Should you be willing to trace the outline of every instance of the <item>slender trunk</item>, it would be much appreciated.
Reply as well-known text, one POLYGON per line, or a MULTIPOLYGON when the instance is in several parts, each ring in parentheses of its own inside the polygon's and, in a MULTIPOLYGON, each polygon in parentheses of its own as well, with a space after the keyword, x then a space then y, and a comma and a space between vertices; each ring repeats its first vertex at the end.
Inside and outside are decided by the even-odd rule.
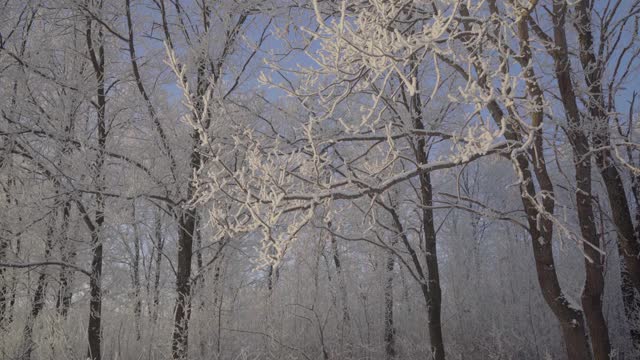
POLYGON ((391 360, 396 357, 395 333, 396 331, 394 326, 393 311, 394 302, 393 291, 393 282, 395 262, 395 258, 393 253, 389 252, 387 255, 384 294, 384 339, 386 359, 391 360))
MULTIPOLYGON (((419 175, 420 189, 420 204, 422 208, 422 225, 424 236, 424 244, 427 281, 426 288, 428 292, 427 299, 427 312, 431 351, 435 360, 445 360, 445 354, 441 318, 441 293, 439 269, 438 265, 436 235, 434 223, 434 216, 432 208, 433 204, 433 193, 430 172, 424 172, 419 175)), ((411 110, 414 115, 414 128, 418 130, 424 130, 422 110, 422 102, 420 98, 420 92, 416 90, 416 94, 411 97, 411 110)), ((424 137, 419 137, 415 149, 415 154, 418 165, 423 166, 428 163, 428 156, 426 148, 426 142, 424 137)), ((413 71, 417 71, 417 67, 413 71)))
MULTIPOLYGON (((193 249, 197 212, 194 207, 179 210, 178 264, 176 278, 176 288, 177 296, 175 308, 174 324, 172 348, 172 355, 174 360, 182 360, 187 358, 188 352, 188 325, 190 316, 191 272, 193 249)), ((198 61, 195 111, 193 117, 207 124, 204 129, 208 128, 210 117, 204 103, 209 80, 205 76, 206 64, 202 56, 198 61)), ((194 174, 202 167, 202 159, 199 149, 199 131, 194 129, 191 136, 192 146, 190 157, 190 173, 194 174)), ((193 198, 196 188, 195 180, 191 179, 188 184, 186 196, 187 202, 193 198)))
MULTIPOLYGON (((176 301, 174 313, 174 327, 172 341, 172 355, 174 360, 183 360, 188 358, 188 328, 190 316, 191 274, 191 270, 196 217, 196 208, 187 208, 179 211, 178 264, 176 278, 176 301)), ((195 129, 192 135, 194 143, 194 148, 191 154, 191 167, 192 171, 196 171, 200 168, 201 162, 200 155, 196 148, 198 134, 195 129)), ((192 197, 195 190, 195 185, 192 179, 189 183, 187 194, 188 200, 192 197)))
MULTIPOLYGON (((198 277, 194 280, 193 287, 195 288, 193 292, 194 294, 205 289, 206 279, 204 271, 203 252, 203 240, 200 227, 201 223, 200 214, 196 212, 196 220, 194 238, 196 242, 196 265, 198 273, 198 277)), ((198 310, 203 310, 205 306, 205 296, 200 293, 198 305, 198 310)))
MULTIPOLYGON (((205 279, 203 259, 203 242, 200 225, 200 215, 196 210, 196 216, 194 228, 194 235, 196 258, 196 264, 198 276, 192 280, 192 284, 190 302, 195 298, 199 298, 197 309, 202 313, 205 306, 205 295, 201 293, 205 286, 205 279)), ((200 336, 200 342, 198 345, 201 357, 205 358, 206 344, 207 340, 205 336, 200 336)), ((193 309, 191 302, 188 307, 188 311, 191 312, 193 309)), ((186 316, 190 318, 190 314, 186 316)))
MULTIPOLYGON (((16 301, 18 279, 15 271, 13 270, 11 280, 11 286, 9 292, 10 299, 9 302, 8 307, 6 311, 6 323, 9 324, 13 322, 14 314, 14 309, 16 301)), ((21 253, 21 239, 19 236, 16 240, 16 248, 15 257, 20 259, 21 253)))
MULTIPOLYGON (((341 347, 344 351, 344 356, 348 358, 352 355, 351 342, 351 319, 348 304, 348 295, 345 276, 340 257, 338 245, 336 238, 331 234, 330 238, 334 264, 336 271, 336 276, 338 283, 338 290, 340 298, 342 316, 340 328, 340 339, 341 347)), ((331 230, 331 224, 329 221, 328 226, 331 230)))
MULTIPOLYGON (((60 269, 60 278, 59 276, 60 286, 57 294, 56 305, 56 309, 61 316, 66 317, 71 303, 72 293, 70 288, 73 276, 73 271, 65 267, 60 269)), ((59 246, 61 254, 61 258, 64 263, 73 263, 75 256, 75 251, 71 250, 72 245, 69 240, 68 232, 69 224, 69 219, 71 208, 71 202, 67 200, 63 205, 62 214, 61 234, 59 246)))
MULTIPOLYGON (((62 205, 62 219, 58 245, 60 250, 62 261, 66 263, 74 263, 76 254, 75 250, 70 240, 69 233, 69 229, 72 203, 69 197, 65 196, 62 205)), ((72 296, 71 286, 73 279, 73 271, 68 268, 64 267, 60 269, 59 282, 59 287, 56 300, 56 308, 59 314, 65 319, 67 315, 71 304, 72 296)), ((71 110, 67 115, 68 121, 64 128, 64 134, 70 138, 73 138, 75 130, 75 110, 71 110)), ((60 168, 66 168, 62 159, 71 157, 73 149, 69 142, 62 143, 62 158, 60 162, 60 168)), ((76 38, 74 36, 74 46, 78 46, 76 38)), ((79 100, 72 100, 73 105, 79 100)))
MULTIPOLYGON (((412 262, 415 268, 415 274, 412 273, 415 279, 419 281, 421 290, 427 309, 428 320, 430 320, 429 305, 431 301, 431 293, 429 287, 428 277, 426 275, 417 253, 410 243, 405 231, 399 215, 395 207, 395 204, 391 203, 388 206, 382 202, 378 202, 391 216, 393 223, 393 227, 403 243, 403 244, 410 256, 412 262)), ((432 349, 432 357, 434 360, 436 354, 432 349)), ((443 352, 441 356, 445 356, 443 352)))
MULTIPOLYGON (((7 272, 5 267, 0 267, 0 330, 4 330, 4 326, 7 308, 7 299, 8 291, 6 275, 7 272)), ((9 248, 8 233, 9 232, 2 228, 2 234, 0 234, 0 262, 6 262, 7 253, 9 248)))
POLYGON ((134 314, 135 320, 136 340, 140 341, 141 335, 141 317, 142 305, 141 300, 140 269, 140 240, 137 223, 135 207, 135 200, 132 205, 133 209, 133 214, 134 239, 133 270, 132 279, 134 290, 134 314))
POLYGON ((102 299, 101 288, 102 268, 103 246, 100 242, 100 238, 95 229, 92 235, 92 245, 94 246, 92 254, 90 285, 90 303, 89 307, 88 340, 89 344, 87 358, 91 360, 101 360, 101 317, 102 299))
MULTIPOLYGON (((5 329, 5 319, 7 316, 9 288, 7 285, 9 282, 7 278, 7 269, 3 267, 0 267, 0 331, 5 329)), ((0 262, 7 262, 7 258, 13 234, 8 225, 5 221, 6 217, 0 218, 0 224, 3 228, 0 228, 0 262)), ((6 194, 7 207, 10 208, 12 203, 10 194, 6 194)), ((0 166, 3 165, 4 158, 0 156, 0 166)), ((10 186, 8 186, 8 190, 10 191, 10 186)))
MULTIPOLYGON (((188 349, 188 328, 190 313, 189 309, 191 288, 191 267, 193 240, 195 225, 195 209, 185 209, 179 216, 178 260, 176 283, 176 291, 177 295, 174 313, 174 324, 172 348, 172 355, 174 360, 182 360, 187 359, 188 349)), ((192 162, 194 158, 192 155, 192 162)))
POLYGON ((267 288, 269 293, 269 297, 273 296, 272 295, 275 283, 277 281, 278 275, 278 270, 276 266, 272 265, 268 265, 267 270, 267 288))
MULTIPOLYGON (((17 276, 15 271, 11 271, 11 281, 7 281, 7 271, 5 267, 0 267, 0 329, 2 329, 10 324, 13 320, 13 312, 16 299, 17 276), (6 284, 12 284, 9 286, 6 284)), ((0 234, 0 261, 5 260, 11 247, 11 239, 14 238, 14 233, 7 227, 0 230, 4 232, 0 234)), ((10 176, 7 183, 8 192, 6 193, 7 199, 7 205, 18 207, 18 200, 11 197, 11 190, 15 184, 15 179, 10 176)), ((15 236, 16 242, 15 258, 20 258, 21 254, 21 235, 15 236)), ((19 214, 17 220, 18 224, 22 223, 22 218, 19 214)))
MULTIPOLYGON (((36 288, 32 302, 32 305, 30 313, 26 321, 23 333, 20 360, 30 360, 34 345, 33 340, 33 329, 35 322, 45 303, 46 281, 47 276, 43 270, 38 276, 36 288)), ((54 233, 55 219, 51 219, 48 225, 45 243, 45 261, 49 259, 51 253, 54 233)))
POLYGON ((153 296, 153 307, 152 320, 155 325, 158 316, 159 298, 160 284, 161 268, 162 256, 164 244, 164 240, 162 235, 162 231, 161 214, 159 209, 155 221, 155 238, 157 251, 156 254, 154 275, 153 296))
MULTIPOLYGON (((216 260, 213 279, 213 286, 214 292, 213 307, 216 311, 217 315, 216 316, 217 325, 216 338, 216 353, 220 358, 221 346, 221 327, 222 303, 223 297, 221 289, 221 277, 223 256, 220 254, 220 258, 216 260)), ((224 244, 220 243, 220 248, 224 244)), ((217 250, 221 252, 221 249, 217 250)))
POLYGON ((91 263, 89 315, 89 319, 87 332, 88 342, 87 358, 91 360, 101 360, 101 325, 102 291, 101 286, 103 258, 102 228, 105 220, 104 179, 103 168, 105 160, 105 156, 107 133, 105 114, 106 114, 105 66, 104 39, 103 30, 99 28, 97 36, 98 45, 95 49, 92 31, 93 24, 91 18, 87 17, 86 41, 97 84, 96 95, 98 146, 98 154, 95 163, 95 182, 97 186, 97 195, 95 195, 96 208, 94 221, 90 221, 86 212, 85 217, 87 224, 93 223, 90 229, 91 233, 92 259, 91 263))

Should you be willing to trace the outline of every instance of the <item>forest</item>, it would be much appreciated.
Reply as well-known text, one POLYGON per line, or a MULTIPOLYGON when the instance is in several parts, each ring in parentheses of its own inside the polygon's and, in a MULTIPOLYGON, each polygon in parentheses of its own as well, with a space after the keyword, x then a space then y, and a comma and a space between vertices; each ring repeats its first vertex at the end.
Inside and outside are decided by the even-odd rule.
POLYGON ((640 360, 640 32, 640 0, 0 0, 0 360, 553 360, 640 360))

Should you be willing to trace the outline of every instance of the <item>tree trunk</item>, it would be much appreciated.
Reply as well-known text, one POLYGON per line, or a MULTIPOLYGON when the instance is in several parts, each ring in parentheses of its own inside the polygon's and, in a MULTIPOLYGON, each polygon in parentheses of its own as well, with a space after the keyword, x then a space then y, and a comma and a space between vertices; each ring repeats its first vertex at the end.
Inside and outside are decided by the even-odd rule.
POLYGON ((101 311, 102 305, 101 288, 102 268, 103 246, 95 229, 92 234, 93 256, 91 266, 90 289, 89 321, 87 334, 89 344, 87 358, 91 360, 101 360, 101 311))
MULTIPOLYGON (((66 263, 74 263, 76 254, 74 247, 70 240, 69 233, 71 210, 72 203, 68 195, 64 197, 62 207, 62 221, 60 230, 58 246, 60 250, 62 261, 66 263)), ((73 279, 73 271, 68 268, 64 267, 60 269, 59 284, 56 301, 56 308, 59 314, 65 319, 67 315, 71 304, 72 296, 72 292, 71 287, 73 279)), ((74 109, 67 114, 68 121, 64 128, 64 134, 72 139, 74 137, 76 114, 74 109)), ((62 157, 59 165, 61 169, 66 167, 63 161, 64 158, 70 158, 73 151, 72 145, 68 142, 63 142, 61 151, 62 157)), ((75 104, 80 101, 75 99, 71 102, 75 104)))
MULTIPOLYGON (((8 291, 6 274, 7 274, 6 268, 0 266, 0 330, 4 330, 5 319, 7 310, 7 299, 8 291)), ((8 235, 8 231, 4 230, 7 228, 0 230, 3 232, 0 236, 0 262, 5 262, 7 255, 7 251, 9 247, 8 235)))
POLYGON ((141 335, 141 317, 142 305, 141 300, 140 269, 140 240, 137 223, 135 207, 135 200, 132 205, 133 216, 134 238, 133 270, 132 279, 134 290, 134 314, 135 320, 136 340, 140 341, 141 335))
MULTIPOLYGON (((7 269, 4 267, 0 267, 0 331, 5 329, 5 319, 8 318, 8 303, 9 287, 6 285, 9 283, 7 275, 7 269)), ((0 221, 0 240, 0 262, 6 262, 13 234, 8 223, 5 223, 6 218, 4 215, 0 221)), ((7 206, 11 208, 11 195, 7 192, 6 197, 7 206)), ((1 163, 5 158, 0 158, 0 166, 5 165, 1 163)), ((11 187, 7 186, 9 192, 10 192, 11 187)))
POLYGON ((158 210, 155 221, 155 238, 157 251, 156 254, 154 275, 153 296, 153 307, 152 320, 155 325, 158 316, 159 298, 160 285, 161 267, 162 257, 163 253, 164 241, 162 234, 161 212, 158 210))
MULTIPOLYGON (((172 347, 172 355, 174 360, 183 360, 188 358, 188 329, 190 314, 191 276, 191 270, 196 217, 196 208, 187 208, 180 210, 179 215, 178 262, 176 278, 176 301, 174 313, 174 325, 172 347)), ((200 155, 196 148, 198 136, 197 130, 193 131, 192 138, 195 144, 191 154, 191 167, 192 173, 200 169, 201 161, 200 155)), ((195 185, 192 179, 189 183, 187 194, 188 200, 192 197, 195 190, 195 185)))
MULTIPOLYGON (((10 299, 9 302, 8 307, 5 314, 6 319, 6 323, 9 324, 13 322, 14 316, 14 309, 16 301, 17 289, 18 279, 15 271, 13 270, 11 280, 11 286, 9 292, 10 299)), ((20 259, 21 253, 21 239, 19 236, 16 240, 16 248, 15 257, 20 259)))
POLYGON ((640 298, 632 283, 623 258, 621 258, 620 263, 622 300, 623 300, 624 309, 630 331, 630 336, 633 347, 635 351, 635 356, 640 356, 640 298))
POLYGON ((103 257, 102 228, 105 220, 104 179, 103 169, 105 158, 107 131, 105 115, 106 111, 105 68, 104 37, 102 28, 99 28, 97 36, 98 45, 95 49, 92 31, 93 24, 90 16, 87 16, 86 40, 89 54, 95 74, 97 84, 96 93, 96 98, 98 145, 98 153, 95 163, 95 182, 97 187, 95 214, 95 219, 92 223, 88 216, 88 212, 84 211, 85 221, 89 227, 91 234, 92 258, 91 262, 89 318, 87 333, 88 343, 87 357, 91 360, 101 360, 101 323, 102 293, 101 288, 103 257))
MULTIPOLYGON (((351 336, 351 320, 348 303, 348 294, 346 286, 346 281, 344 271, 342 267, 337 240, 333 234, 330 234, 331 248, 332 249, 334 265, 336 269, 336 279, 338 283, 338 290, 340 297, 342 316, 340 328, 341 333, 340 338, 341 348, 344 352, 344 356, 347 358, 352 355, 351 336)), ((331 232, 331 221, 327 225, 331 232)))
MULTIPOLYGON (((222 269, 222 263, 224 258, 221 253, 220 258, 216 260, 216 264, 214 269, 213 284, 214 293, 213 306, 216 312, 216 320, 217 324, 216 331, 216 353, 218 357, 221 357, 221 338, 222 316, 222 312, 223 298, 221 281, 222 269)), ((221 251, 222 245, 224 244, 220 243, 218 251, 221 251)))
MULTIPOLYGON (((191 290, 191 270, 197 210, 192 207, 179 210, 178 263, 176 285, 177 298, 175 308, 172 354, 175 360, 182 360, 187 358, 188 352, 188 326, 190 314, 189 310, 191 290)), ((208 129, 211 120, 208 110, 205 106, 205 98, 209 82, 206 72, 206 62, 202 56, 197 61, 197 79, 194 109, 193 117, 205 124, 203 128, 208 129)), ((199 144, 200 134, 198 129, 194 129, 191 136, 192 144, 189 168, 191 175, 200 170, 203 161, 199 150, 199 144)), ((191 179, 187 187, 186 200, 190 202, 196 190, 195 179, 191 179)))
POLYGON ((395 359, 396 355, 395 334, 396 331, 394 326, 393 311, 394 302, 393 291, 393 282, 395 262, 394 253, 389 252, 387 256, 386 267, 386 275, 384 291, 384 304, 385 308, 384 315, 384 339, 386 360, 390 360, 395 359))
MULTIPOLYGON (((396 233, 400 238, 410 256, 415 268, 415 273, 414 277, 420 282, 420 288, 424 298, 427 311, 428 321, 432 319, 429 306, 432 298, 431 297, 432 295, 429 288, 429 278, 425 274, 423 267, 415 250, 411 245, 407 236, 404 230, 404 227, 397 212, 393 203, 388 206, 381 202, 378 202, 391 216, 396 233)), ((433 350, 433 337, 430 333, 430 342, 432 350, 431 358, 435 359, 435 357, 438 353, 433 350)), ((439 355, 444 357, 444 351, 439 355)), ((431 321, 429 324, 429 329, 431 329, 431 321)), ((439 340, 443 340, 441 336, 439 340)))
POLYGON ((178 360, 182 360, 187 359, 188 351, 188 328, 190 312, 189 310, 191 286, 191 267, 193 240, 195 225, 195 209, 185 209, 179 216, 178 261, 176 281, 176 297, 172 350, 173 359, 178 360))
MULTIPOLYGON (((429 172, 424 172, 419 175, 420 187, 420 204, 422 208, 422 225, 424 237, 425 262, 427 270, 427 281, 426 288, 428 292, 427 299, 427 312, 431 351, 435 360, 444 360, 445 358, 441 319, 441 294, 440 279, 437 255, 436 233, 434 225, 434 216, 432 208, 433 204, 433 198, 431 178, 429 172)), ((411 97, 411 110, 414 116, 414 128, 418 130, 424 130, 422 111, 422 102, 420 98, 420 92, 416 90, 416 94, 411 97)), ((418 165, 423 166, 427 165, 428 161, 425 137, 418 137, 417 143, 414 149, 416 158, 418 165)))
MULTIPOLYGON (((14 312, 13 312, 16 299, 17 277, 15 270, 11 272, 11 281, 7 281, 7 273, 6 268, 0 266, 0 329, 2 329, 10 324, 13 320, 14 312), (9 286, 6 284, 12 284, 9 286)), ((11 239, 15 237, 16 243, 15 258, 20 258, 21 254, 21 235, 15 236, 11 229, 8 227, 1 229, 0 238, 0 261, 5 260, 11 247, 11 239)), ((7 205, 11 205, 18 206, 18 200, 11 197, 11 190, 15 184, 15 179, 10 175, 7 184, 7 205)), ((22 223, 22 217, 19 215, 17 220, 18 224, 22 223)))
MULTIPOLYGON (((60 269, 60 278, 59 276, 60 286, 57 294, 56 305, 56 309, 61 316, 66 317, 70 307, 72 297, 72 293, 70 288, 73 277, 73 271, 68 268, 64 267, 60 269)), ((72 244, 70 243, 68 233, 70 212, 71 210, 71 203, 68 199, 63 205, 62 216, 61 233, 59 246, 60 248, 62 262, 67 263, 73 263, 75 258, 75 252, 72 248, 72 244)))
MULTIPOLYGON (((30 360, 34 345, 33 342, 33 329, 35 322, 45 303, 46 281, 47 276, 44 271, 39 274, 36 288, 32 302, 32 305, 30 313, 26 320, 25 326, 23 332, 21 351, 20 360, 30 360)), ((48 225, 45 243, 45 261, 49 259, 50 257, 53 241, 55 221, 53 217, 48 225)))

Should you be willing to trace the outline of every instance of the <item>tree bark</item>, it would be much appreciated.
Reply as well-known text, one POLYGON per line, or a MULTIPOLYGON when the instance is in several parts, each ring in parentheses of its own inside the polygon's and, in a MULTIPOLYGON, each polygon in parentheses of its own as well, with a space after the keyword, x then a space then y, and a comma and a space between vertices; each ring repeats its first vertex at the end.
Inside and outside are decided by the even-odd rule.
MULTIPOLYGON (((342 267, 337 240, 334 235, 330 232, 330 239, 334 265, 336 269, 336 279, 338 283, 338 290, 340 298, 342 316, 340 328, 341 334, 340 339, 341 347, 344 351, 344 356, 348 358, 352 355, 351 336, 351 319, 349 311, 348 296, 344 271, 342 267)), ((331 221, 327 225, 331 232, 331 221)))
MULTIPOLYGON (((30 360, 34 345, 33 340, 33 328, 37 318, 44 306, 45 301, 46 283, 47 274, 43 270, 38 276, 36 288, 32 302, 30 314, 27 318, 23 332, 20 360, 30 360)), ((52 248, 54 234, 55 218, 50 220, 50 222, 47 227, 47 232, 45 242, 45 261, 49 260, 52 248)))
POLYGON ((384 339, 386 360, 390 360, 395 359, 396 355, 395 329, 394 325, 393 312, 394 301, 393 290, 393 282, 395 262, 394 254, 390 251, 387 255, 384 294, 384 339))
POLYGON ((637 355, 640 355, 640 326, 637 324, 640 324, 640 298, 632 283, 628 272, 625 266, 624 259, 620 259, 621 275, 621 287, 623 304, 625 313, 630 331, 630 338, 634 349, 637 355))
POLYGON ((136 340, 140 341, 141 335, 141 317, 142 307, 141 296, 140 271, 140 240, 136 217, 135 204, 135 200, 132 205, 133 216, 134 238, 133 271, 132 280, 134 291, 134 314, 135 320, 136 340))
MULTIPOLYGON (((393 203, 388 206, 381 202, 378 202, 391 216, 393 227, 403 243, 408 253, 415 268, 415 274, 412 272, 415 279, 419 281, 420 285, 420 288, 424 298, 427 311, 428 320, 430 320, 429 305, 431 301, 431 293, 429 287, 428 277, 426 275, 417 253, 410 243, 405 231, 399 215, 393 203)), ((436 353, 431 349, 431 358, 435 359, 436 353)), ((433 344, 432 338, 430 335, 430 344, 433 344)), ((441 355, 444 356, 444 351, 441 355)))
POLYGON ((87 28, 85 33, 88 51, 95 74, 97 84, 96 93, 96 98, 98 146, 98 154, 94 164, 95 176, 95 182, 97 186, 97 193, 95 197, 95 216, 92 222, 88 217, 88 213, 84 212, 85 220, 91 233, 92 258, 91 265, 89 319, 87 332, 88 344, 87 357, 91 360, 101 360, 101 326, 102 292, 101 286, 103 257, 102 228, 105 220, 104 179, 103 169, 105 156, 107 133, 105 116, 106 110, 105 68, 104 37, 101 26, 98 30, 97 37, 97 49, 95 48, 92 30, 93 25, 91 17, 87 16, 87 28))
MULTIPOLYGON (((191 287, 191 270, 193 239, 195 226, 195 209, 185 209, 179 216, 178 261, 176 281, 176 293, 177 297, 175 307, 174 324, 172 348, 172 355, 174 360, 183 360, 188 358, 188 328, 190 312, 189 310, 191 287)), ((192 158, 192 164, 198 157, 194 151, 192 158)))
MULTIPOLYGON (((420 204, 422 208, 422 225, 424 236, 424 246, 427 281, 426 286, 427 294, 427 312, 431 351, 435 360, 445 360, 445 351, 442 331, 441 314, 441 291, 437 252, 437 239, 434 225, 433 202, 433 193, 430 172, 422 172, 419 177, 420 191, 420 204)), ((423 122, 422 105, 419 89, 410 99, 410 110, 414 118, 414 128, 418 130, 426 130, 423 122)), ((417 163, 421 166, 428 165, 428 157, 425 138, 421 135, 418 139, 414 148, 417 163)), ((417 65, 412 71, 417 72, 417 65)))
MULTIPOLYGON (((70 308, 72 296, 72 292, 70 288, 73 277, 73 271, 63 266, 60 270, 60 275, 59 279, 60 283, 56 301, 56 309, 61 316, 66 317, 70 308)), ((68 199, 63 205, 62 216, 61 233, 59 246, 60 248, 62 262, 67 263, 73 263, 75 256, 75 252, 72 248, 72 244, 70 243, 68 233, 70 212, 71 210, 71 203, 68 199)))
MULTIPOLYGON (((5 268, 0 267, 0 330, 4 329, 5 320, 7 309, 7 301, 8 291, 6 275, 7 272, 5 268)), ((5 262, 7 255, 7 251, 9 247, 8 232, 4 228, 0 237, 0 261, 5 262)))
POLYGON ((159 209, 155 219, 155 238, 157 251, 156 254, 154 275, 153 296, 153 307, 152 320, 155 325, 158 316, 159 298, 160 287, 161 265, 163 252, 164 242, 162 231, 161 213, 159 209))

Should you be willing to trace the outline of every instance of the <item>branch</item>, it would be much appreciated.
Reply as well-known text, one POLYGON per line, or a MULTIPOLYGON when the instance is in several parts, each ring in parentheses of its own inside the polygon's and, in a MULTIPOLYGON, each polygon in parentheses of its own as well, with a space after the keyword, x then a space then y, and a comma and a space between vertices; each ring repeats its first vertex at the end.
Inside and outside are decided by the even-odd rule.
POLYGON ((0 263, 0 268, 4 267, 7 268, 29 268, 43 266, 59 266, 73 269, 86 275, 91 277, 91 273, 88 271, 78 266, 71 264, 62 262, 54 261, 43 261, 45 262, 28 263, 24 264, 6 263, 0 263))

